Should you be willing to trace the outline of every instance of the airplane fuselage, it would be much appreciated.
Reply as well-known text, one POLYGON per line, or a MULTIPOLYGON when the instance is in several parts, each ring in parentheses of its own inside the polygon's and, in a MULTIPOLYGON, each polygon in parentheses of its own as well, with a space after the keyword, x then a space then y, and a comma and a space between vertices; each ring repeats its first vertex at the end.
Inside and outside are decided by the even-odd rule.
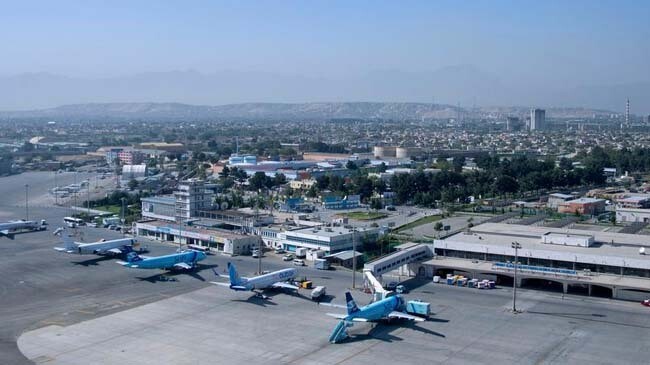
POLYGON ((400 311, 403 306, 403 300, 398 296, 392 296, 370 304, 364 307, 361 307, 358 311, 348 315, 345 319, 350 322, 353 318, 362 318, 371 321, 379 321, 386 318, 392 311, 400 311))
POLYGON ((136 244, 136 240, 131 238, 122 238, 124 239, 119 239, 101 242, 91 243, 85 243, 77 244, 77 253, 82 254, 105 254, 108 250, 115 249, 122 249, 126 246, 130 246, 132 247, 136 244))
POLYGON ((285 282, 294 279, 297 274, 296 270, 292 268, 288 268, 266 274, 246 279, 246 281, 240 285, 244 287, 248 290, 259 290, 268 288, 275 283, 280 282, 285 282))
POLYGON ((146 258, 136 261, 125 263, 124 266, 142 269, 172 269, 176 264, 185 263, 189 265, 193 265, 206 257, 205 253, 197 251, 186 251, 184 252, 156 257, 146 258))

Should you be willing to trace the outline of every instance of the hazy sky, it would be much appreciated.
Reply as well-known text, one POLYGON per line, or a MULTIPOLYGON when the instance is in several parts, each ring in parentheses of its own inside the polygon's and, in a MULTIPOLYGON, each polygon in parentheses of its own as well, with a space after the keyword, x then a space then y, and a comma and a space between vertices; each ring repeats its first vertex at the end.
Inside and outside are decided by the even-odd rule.
POLYGON ((473 65, 507 84, 531 82, 577 86, 650 81, 650 1, 350 1, 90 1, 3 1, 0 14, 0 74, 5 76, 28 72, 46 72, 78 77, 112 77, 152 71, 195 70, 206 73, 225 70, 254 71, 331 78, 384 70, 426 72, 452 65, 473 65))

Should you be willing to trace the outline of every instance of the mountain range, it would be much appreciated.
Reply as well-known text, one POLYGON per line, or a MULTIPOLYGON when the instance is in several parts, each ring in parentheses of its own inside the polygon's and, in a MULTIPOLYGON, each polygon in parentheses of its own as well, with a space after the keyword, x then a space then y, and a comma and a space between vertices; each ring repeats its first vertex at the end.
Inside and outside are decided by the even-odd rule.
MULTIPOLYGON (((363 105, 352 101, 380 102, 394 106, 398 103, 416 104, 457 105, 467 108, 475 106, 512 105, 550 109, 554 107, 624 111, 626 98, 630 98, 632 114, 644 115, 650 113, 650 81, 615 85, 552 85, 522 81, 515 84, 504 83, 499 77, 471 65, 448 66, 429 72, 408 72, 397 70, 383 70, 345 77, 311 77, 263 72, 223 71, 208 73, 189 71, 152 72, 116 77, 94 78, 70 77, 47 73, 31 73, 0 77, 0 110, 10 111, 23 110, 47 110, 55 114, 63 111, 56 106, 74 104, 74 109, 83 109, 79 104, 93 104, 96 110, 100 104, 114 105, 121 102, 119 109, 127 108, 125 103, 136 103, 130 107, 159 109, 179 110, 177 103, 193 105, 222 105, 222 111, 236 109, 241 113, 242 105, 246 105, 247 112, 238 116, 260 115, 262 105, 265 113, 270 110, 286 109, 286 105, 326 105, 347 105, 345 112, 353 105, 363 105)), ((191 112, 202 113, 211 107, 202 107, 191 112)), ((295 106, 285 113, 296 113, 295 106)), ((188 110, 178 111, 185 115, 188 110)))
MULTIPOLYGON (((463 117, 469 114, 485 118, 500 118, 505 115, 526 116, 530 112, 528 107, 486 107, 469 110, 449 105, 425 103, 413 103, 349 102, 333 103, 252 103, 230 104, 218 106, 192 105, 177 103, 95 103, 66 105, 54 108, 29 111, 0 112, 0 120, 84 120, 88 121, 115 120, 182 120, 186 121, 244 119, 249 120, 311 120, 356 119, 409 120, 455 118, 461 113, 463 117)), ((595 115, 609 115, 611 111, 583 108, 554 108, 546 110, 549 117, 568 118, 589 118, 595 115)))

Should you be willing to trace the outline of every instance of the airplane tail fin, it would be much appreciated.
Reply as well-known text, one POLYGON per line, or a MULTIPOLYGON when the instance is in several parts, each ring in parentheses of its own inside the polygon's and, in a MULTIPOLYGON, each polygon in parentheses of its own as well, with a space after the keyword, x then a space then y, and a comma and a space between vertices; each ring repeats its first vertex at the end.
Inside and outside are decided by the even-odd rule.
POLYGON ((71 235, 64 231, 61 232, 61 237, 63 241, 64 245, 64 248, 68 251, 76 251, 77 247, 74 242, 71 235))
POLYGON ((143 260, 142 259, 136 252, 130 252, 126 255, 126 259, 127 263, 131 263, 139 261, 143 260))
POLYGON ((359 309, 356 303, 352 297, 350 292, 349 291, 345 293, 346 299, 346 303, 347 311, 348 315, 356 312, 360 310, 359 309))
POLYGON ((241 280, 239 275, 234 264, 228 262, 228 267, 229 277, 231 285, 236 286, 240 284, 241 280))

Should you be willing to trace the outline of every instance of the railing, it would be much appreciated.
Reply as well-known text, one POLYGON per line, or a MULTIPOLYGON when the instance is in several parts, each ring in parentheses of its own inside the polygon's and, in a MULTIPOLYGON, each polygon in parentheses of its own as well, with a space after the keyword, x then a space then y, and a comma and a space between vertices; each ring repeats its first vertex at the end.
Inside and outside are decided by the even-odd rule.
MULTIPOLYGON (((533 274, 549 276, 561 276, 586 279, 589 276, 591 276, 591 271, 585 271, 583 272, 569 269, 557 268, 553 268, 538 266, 517 264, 517 271, 524 273, 528 273, 533 274)), ((515 264, 498 262, 493 264, 492 269, 499 271, 514 271, 515 267, 515 264)))

